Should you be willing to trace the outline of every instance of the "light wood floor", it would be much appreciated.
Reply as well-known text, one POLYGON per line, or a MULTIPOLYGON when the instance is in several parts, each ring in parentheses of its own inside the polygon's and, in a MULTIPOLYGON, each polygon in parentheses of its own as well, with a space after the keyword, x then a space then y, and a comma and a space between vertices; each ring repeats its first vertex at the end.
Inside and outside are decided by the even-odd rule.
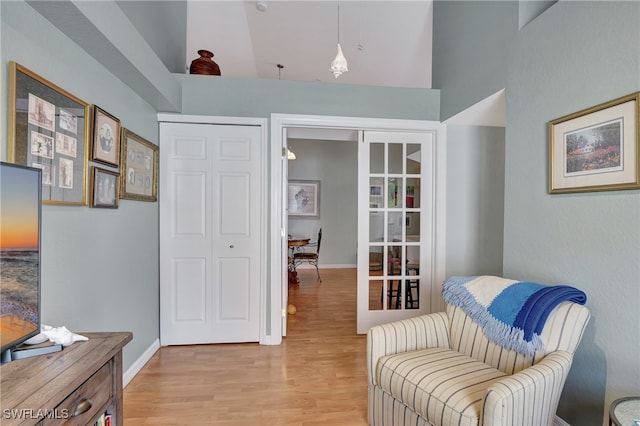
POLYGON ((366 425, 367 386, 366 369, 366 337, 356 335, 356 273, 354 269, 321 269, 322 283, 316 283, 315 269, 299 270, 300 284, 289 288, 289 299, 297 308, 297 313, 288 317, 288 335, 280 346, 263 346, 256 344, 201 345, 162 347, 128 385, 124 392, 124 419, 127 426, 150 425, 366 425))

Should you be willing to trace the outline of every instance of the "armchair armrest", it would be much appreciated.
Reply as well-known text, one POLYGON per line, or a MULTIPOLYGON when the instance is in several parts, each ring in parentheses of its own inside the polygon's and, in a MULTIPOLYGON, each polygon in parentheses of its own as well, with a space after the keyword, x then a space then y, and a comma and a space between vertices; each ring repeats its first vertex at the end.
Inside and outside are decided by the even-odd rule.
POLYGON ((482 425, 525 425, 529 424, 544 425, 552 425, 562 390, 572 363, 573 355, 563 351, 557 351, 549 354, 540 362, 517 373, 503 378, 494 383, 488 388, 483 404, 482 425))
POLYGON ((373 327, 367 333, 367 359, 369 384, 375 384, 375 371, 379 358, 387 355, 436 347, 450 348, 449 327, 448 315, 444 312, 429 314, 373 327))

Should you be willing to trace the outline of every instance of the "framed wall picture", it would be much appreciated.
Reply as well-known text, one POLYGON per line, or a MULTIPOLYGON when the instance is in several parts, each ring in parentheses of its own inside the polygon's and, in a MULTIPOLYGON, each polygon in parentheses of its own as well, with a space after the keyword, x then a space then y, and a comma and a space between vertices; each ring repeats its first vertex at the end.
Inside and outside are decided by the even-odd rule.
POLYGON ((369 205, 370 208, 378 208, 383 207, 383 185, 379 184, 370 184, 369 205))
POLYGON ((92 137, 92 161, 99 162, 114 167, 119 167, 120 161, 120 147, 121 143, 120 122, 117 118, 98 107, 93 104, 92 137))
POLYGON ((120 171, 121 179, 121 187, 120 198, 153 202, 157 201, 158 171, 158 146, 157 146, 125 128, 122 128, 122 132, 121 167, 120 171))
POLYGON ((87 169, 87 143, 89 135, 89 105, 61 88, 15 62, 9 62, 8 140, 8 160, 17 164, 25 165, 42 169, 42 198, 44 204, 87 205, 86 177, 87 169))
POLYGON ((308 218, 320 218, 320 181, 308 180, 289 180, 288 185, 288 213, 289 217, 308 218))
POLYGON ((120 188, 119 181, 120 177, 119 173, 106 170, 96 167, 92 167, 91 180, 90 189, 91 187, 91 207, 102 208, 118 208, 119 192, 120 188))
POLYGON ((563 193, 633 189, 640 189, 640 91, 554 120, 549 123, 549 194, 563 193))

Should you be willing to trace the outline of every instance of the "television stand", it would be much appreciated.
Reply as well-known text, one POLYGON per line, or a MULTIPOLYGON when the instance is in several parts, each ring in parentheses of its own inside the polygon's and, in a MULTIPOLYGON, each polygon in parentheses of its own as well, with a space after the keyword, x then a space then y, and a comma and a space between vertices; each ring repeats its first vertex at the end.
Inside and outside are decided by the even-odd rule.
POLYGON ((122 349, 132 338, 131 332, 118 332, 112 333, 102 332, 100 333, 79 333, 88 337, 88 341, 78 342, 66 347, 62 351, 14 361, 0 366, 0 422, 3 426, 14 425, 45 425, 66 423, 92 425, 104 414, 110 414, 113 426, 123 425, 122 387, 122 349))

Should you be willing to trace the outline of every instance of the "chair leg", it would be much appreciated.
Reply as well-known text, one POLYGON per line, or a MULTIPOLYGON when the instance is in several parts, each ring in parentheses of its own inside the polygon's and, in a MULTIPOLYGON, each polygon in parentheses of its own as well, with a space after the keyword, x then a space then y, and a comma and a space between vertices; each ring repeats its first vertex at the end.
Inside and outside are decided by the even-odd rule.
POLYGON ((320 276, 319 271, 318 264, 316 263, 315 265, 317 273, 317 277, 319 282, 322 282, 322 280, 320 276))
POLYGON ((389 286, 388 291, 388 298, 387 309, 401 309, 401 287, 402 285, 401 280, 389 280, 388 283, 389 286), (394 281, 397 281, 397 288, 394 288, 394 281), (395 297, 395 308, 393 308, 394 302, 395 297))
POLYGON ((419 309, 419 280, 406 280, 406 309, 419 309), (413 292, 414 288, 416 291, 416 296, 415 298, 413 292))

